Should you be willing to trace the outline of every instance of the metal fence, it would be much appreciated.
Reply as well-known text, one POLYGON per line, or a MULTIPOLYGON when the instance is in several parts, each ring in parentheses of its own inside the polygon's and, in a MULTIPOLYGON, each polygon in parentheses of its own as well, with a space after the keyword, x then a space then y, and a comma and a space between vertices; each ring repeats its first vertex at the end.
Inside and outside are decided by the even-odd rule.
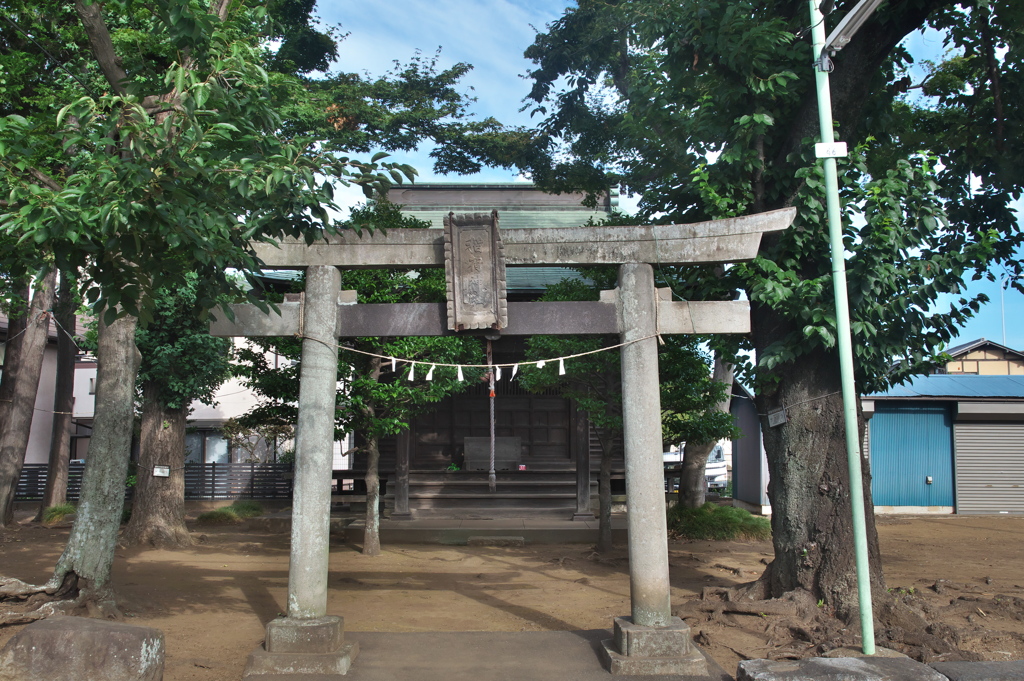
MULTIPOLYGON (((286 499, 292 496, 292 464, 272 463, 197 463, 185 465, 185 500, 213 500, 246 498, 269 499, 286 499)), ((48 465, 44 464, 25 464, 16 490, 16 501, 42 500, 45 489, 48 465)), ((85 463, 70 463, 66 497, 68 501, 78 501, 85 463)), ((132 488, 126 488, 126 499, 131 497, 132 488)))

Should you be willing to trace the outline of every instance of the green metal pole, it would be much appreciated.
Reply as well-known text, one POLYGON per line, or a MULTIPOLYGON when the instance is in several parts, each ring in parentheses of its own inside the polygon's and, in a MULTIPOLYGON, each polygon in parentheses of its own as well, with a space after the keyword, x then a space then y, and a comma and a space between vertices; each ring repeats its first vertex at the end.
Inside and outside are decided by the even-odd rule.
MULTIPOLYGON (((851 332, 836 160, 832 157, 823 158, 837 326, 837 335, 840 363, 846 446, 850 483, 850 493, 863 652, 867 655, 875 654, 873 613, 860 451, 859 445, 851 332)), ((815 73, 818 101, 821 142, 827 144, 834 143, 829 77, 827 71, 816 66, 815 73)), ((826 37, 823 17, 818 7, 818 0, 810 0, 813 53, 816 65, 820 58, 826 37)))

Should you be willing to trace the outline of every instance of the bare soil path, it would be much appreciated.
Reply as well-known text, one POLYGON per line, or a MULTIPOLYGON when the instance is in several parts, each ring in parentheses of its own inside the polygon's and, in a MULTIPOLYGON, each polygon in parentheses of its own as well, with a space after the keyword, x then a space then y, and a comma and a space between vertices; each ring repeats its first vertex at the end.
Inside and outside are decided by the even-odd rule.
MULTIPOLYGON (((378 558, 363 557, 353 545, 332 546, 329 612, 345 616, 347 633, 357 640, 359 631, 530 631, 610 628, 613 616, 629 613, 629 587, 625 548, 608 557, 595 555, 588 546, 464 547, 421 545, 386 546, 378 558)), ((186 551, 119 550, 113 579, 131 621, 164 630, 167 644, 166 679, 170 681, 238 681, 248 653, 262 641, 265 623, 285 609, 288 561, 287 535, 260 534, 229 527, 195 529, 202 543, 186 551)), ((878 520, 887 580, 894 598, 904 599, 933 620, 948 625, 945 635, 986 660, 1024 659, 1024 517, 891 517, 878 520)), ((670 555, 674 605, 680 605, 710 586, 730 586, 755 580, 772 554, 768 542, 671 542, 670 555)), ((770 617, 727 615, 689 620, 699 642, 731 674, 740 659, 788 655, 770 640, 770 617)), ((0 573, 34 583, 45 582, 67 539, 67 531, 26 522, 0 536, 0 573)), ((19 628, 0 629, 0 646, 19 628)))

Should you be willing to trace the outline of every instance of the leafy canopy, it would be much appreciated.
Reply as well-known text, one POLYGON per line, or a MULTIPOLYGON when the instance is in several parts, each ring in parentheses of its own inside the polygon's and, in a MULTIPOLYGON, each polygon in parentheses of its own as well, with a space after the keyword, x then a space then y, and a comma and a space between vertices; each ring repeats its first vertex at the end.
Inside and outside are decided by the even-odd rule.
POLYGON ((65 3, 9 3, 0 10, 0 40, 8 49, 0 58, 0 185, 5 198, 0 205, 0 270, 19 276, 46 261, 83 270, 91 304, 150 318, 154 290, 181 284, 185 273, 196 273, 202 282, 201 303, 209 308, 223 293, 246 294, 224 271, 233 266, 248 276, 259 268, 250 243, 295 236, 314 241, 334 229, 334 189, 338 183, 359 183, 369 195, 414 175, 410 167, 384 162, 380 152, 360 162, 347 154, 413 148, 426 137, 452 146, 469 130, 482 134, 496 123, 467 121, 466 98, 455 87, 469 67, 463 63, 439 73, 435 61, 417 57, 382 78, 339 73, 315 80, 303 75, 327 67, 336 53, 337 32, 316 27, 310 2, 230 3, 223 19, 213 14, 223 4, 177 0, 82 5, 77 12, 65 3), (277 50, 268 49, 269 39, 281 42, 277 50))
MULTIPOLYGON (((535 64, 530 102, 541 120, 524 143, 513 133, 505 152, 547 189, 598 191, 616 182, 641 195, 641 218, 663 222, 684 222, 746 214, 792 205, 800 210, 792 229, 764 241, 760 259, 722 271, 698 267, 672 275, 695 298, 730 299, 738 288, 754 303, 756 326, 752 343, 759 355, 756 373, 765 388, 781 379, 779 371, 808 353, 835 348, 835 320, 821 172, 812 147, 818 132, 806 4, 757 0, 665 3, 643 0, 610 3, 582 0, 539 34, 526 54, 535 64)), ((855 151, 840 166, 858 383, 865 390, 879 390, 933 366, 943 348, 987 297, 964 294, 970 282, 1003 267, 1019 278, 1023 236, 1009 203, 1019 196, 1021 164, 1017 162, 1020 89, 1007 85, 1019 81, 1021 8, 1009 2, 959 4, 935 0, 883 5, 871 22, 835 60, 832 97, 840 135, 855 151), (953 52, 923 87, 938 98, 924 100, 903 94, 912 57, 898 43, 926 21, 940 29, 953 52)), ((854 3, 841 2, 830 28, 854 3)))

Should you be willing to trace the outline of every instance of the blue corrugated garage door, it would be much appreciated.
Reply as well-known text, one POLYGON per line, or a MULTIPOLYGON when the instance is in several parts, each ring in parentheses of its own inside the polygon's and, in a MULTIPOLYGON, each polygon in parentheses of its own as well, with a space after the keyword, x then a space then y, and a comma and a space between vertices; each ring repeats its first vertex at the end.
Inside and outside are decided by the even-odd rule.
POLYGON ((953 506, 953 445, 951 405, 904 402, 877 401, 875 405, 875 412, 870 422, 870 442, 873 502, 877 506, 953 506))

